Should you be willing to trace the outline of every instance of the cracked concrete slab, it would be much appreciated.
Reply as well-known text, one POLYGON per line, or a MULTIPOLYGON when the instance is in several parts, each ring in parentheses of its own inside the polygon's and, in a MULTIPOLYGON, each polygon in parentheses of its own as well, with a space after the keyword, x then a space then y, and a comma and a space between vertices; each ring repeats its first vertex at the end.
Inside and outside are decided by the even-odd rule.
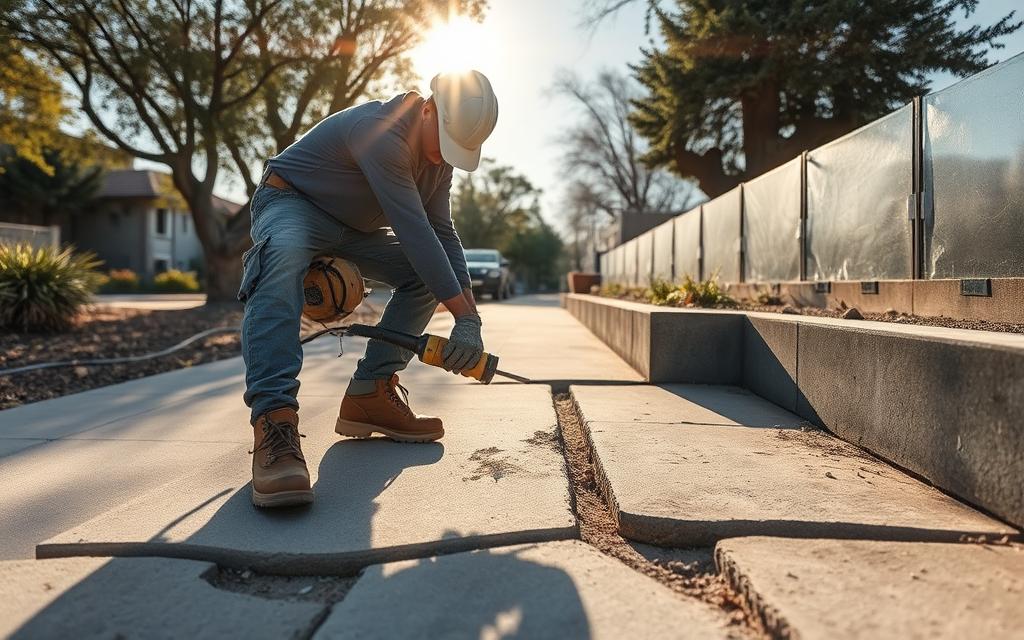
POLYGON ((216 561, 229 566, 248 566, 270 572, 302 573, 347 572, 378 562, 495 545, 575 537, 577 527, 569 503, 568 484, 555 433, 556 420, 548 387, 519 385, 458 387, 420 385, 410 398, 416 411, 444 416, 447 436, 434 444, 403 444, 381 439, 361 440, 340 438, 332 431, 338 410, 334 402, 311 413, 308 405, 300 409, 301 430, 309 436, 302 442, 313 477, 316 502, 309 509, 259 510, 250 504, 250 458, 237 448, 219 455, 197 470, 51 538, 37 548, 39 557, 97 554, 116 555, 167 555, 216 561))
POLYGON ((702 546, 727 537, 755 535, 945 541, 955 541, 965 534, 1005 535, 1018 533, 1013 528, 984 515, 825 432, 801 428, 801 419, 751 394, 734 388, 685 385, 664 385, 660 387, 571 387, 585 421, 599 478, 622 533, 628 539, 664 546, 702 546))
POLYGON ((37 543, 149 491, 153 490, 181 475, 193 473, 200 461, 228 454, 230 458, 244 460, 248 446, 221 443, 198 445, 186 442, 157 442, 141 440, 57 440, 24 449, 0 461, 0 486, 4 486, 4 496, 0 503, 0 559, 32 558, 37 543))
POLYGON ((278 639, 308 637, 326 613, 325 605, 303 602, 265 599, 216 589, 203 578, 203 574, 215 568, 213 564, 183 560, 143 558, 133 559, 72 558, 55 560, 0 562, 0 636, 17 639, 52 638, 98 639, 121 638, 161 639, 235 637, 278 639))
POLYGON ((724 540, 718 544, 716 555, 720 568, 751 605, 768 622, 769 630, 782 637, 791 634, 808 640, 841 638, 858 639, 902 639, 1019 638, 1024 620, 1024 551, 1021 547, 951 544, 750 537, 724 540))
POLYGON ((491 549, 369 567, 343 602, 336 606, 314 636, 318 640, 415 637, 480 638, 516 637, 525 638, 728 638, 721 612, 697 600, 680 598, 665 587, 577 540, 491 549))

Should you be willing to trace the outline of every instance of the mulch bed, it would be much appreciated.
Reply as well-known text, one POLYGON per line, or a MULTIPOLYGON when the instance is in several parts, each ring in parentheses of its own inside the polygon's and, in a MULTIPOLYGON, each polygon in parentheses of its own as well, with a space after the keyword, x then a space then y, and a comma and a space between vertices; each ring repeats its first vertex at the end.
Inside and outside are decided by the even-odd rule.
MULTIPOLYGON (((0 333, 0 369, 61 360, 83 360, 140 355, 168 348, 199 332, 216 327, 238 327, 241 321, 242 309, 239 305, 211 306, 190 309, 165 311, 96 307, 83 311, 71 331, 54 334, 18 333, 0 333)), ((164 357, 135 363, 95 366, 62 367, 0 377, 0 409, 57 397, 146 376, 240 355, 239 334, 218 334, 164 357)))
MULTIPOLYGON (((227 304, 206 306, 182 310, 150 310, 115 308, 99 306, 84 310, 70 331, 53 334, 19 333, 0 333, 0 370, 38 363, 69 360, 86 360, 140 355, 168 348, 202 331, 217 327, 239 327, 242 316, 241 305, 227 304)), ((0 410, 156 374, 241 355, 238 333, 226 333, 208 337, 170 355, 140 362, 98 366, 69 366, 0 377, 0 410)), ((366 321, 373 312, 364 304, 349 321, 366 321)), ((306 330, 320 328, 310 325, 306 330)))

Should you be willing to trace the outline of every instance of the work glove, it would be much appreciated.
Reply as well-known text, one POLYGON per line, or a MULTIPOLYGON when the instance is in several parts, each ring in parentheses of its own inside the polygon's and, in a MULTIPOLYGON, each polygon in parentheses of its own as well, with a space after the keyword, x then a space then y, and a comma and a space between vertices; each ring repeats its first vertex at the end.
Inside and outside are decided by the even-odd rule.
POLYGON ((476 314, 467 314, 456 318, 448 343, 442 351, 442 365, 445 370, 458 374, 465 370, 471 369, 477 365, 483 353, 483 344, 481 336, 481 317, 476 314))

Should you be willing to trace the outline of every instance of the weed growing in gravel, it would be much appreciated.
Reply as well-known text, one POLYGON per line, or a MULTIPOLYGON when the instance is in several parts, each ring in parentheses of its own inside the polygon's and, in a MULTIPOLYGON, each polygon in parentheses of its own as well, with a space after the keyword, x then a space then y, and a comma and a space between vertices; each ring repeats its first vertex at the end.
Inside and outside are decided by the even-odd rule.
POLYGON ((49 248, 34 248, 28 244, 0 245, 0 328, 16 331, 59 331, 69 328, 82 305, 87 304, 101 281, 101 274, 96 270, 101 264, 92 253, 74 253, 70 247, 60 250, 49 248))

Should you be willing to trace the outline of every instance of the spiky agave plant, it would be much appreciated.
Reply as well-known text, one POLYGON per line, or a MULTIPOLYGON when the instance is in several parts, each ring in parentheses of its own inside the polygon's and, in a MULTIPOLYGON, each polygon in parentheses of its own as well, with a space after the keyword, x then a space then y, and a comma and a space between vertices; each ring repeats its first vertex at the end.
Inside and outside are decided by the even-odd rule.
POLYGON ((101 282, 101 276, 96 270, 101 264, 91 252, 75 253, 71 247, 58 250, 50 248, 33 248, 29 244, 0 245, 0 328, 17 331, 58 331, 67 329, 77 315, 81 306, 89 301, 92 294, 101 282))

